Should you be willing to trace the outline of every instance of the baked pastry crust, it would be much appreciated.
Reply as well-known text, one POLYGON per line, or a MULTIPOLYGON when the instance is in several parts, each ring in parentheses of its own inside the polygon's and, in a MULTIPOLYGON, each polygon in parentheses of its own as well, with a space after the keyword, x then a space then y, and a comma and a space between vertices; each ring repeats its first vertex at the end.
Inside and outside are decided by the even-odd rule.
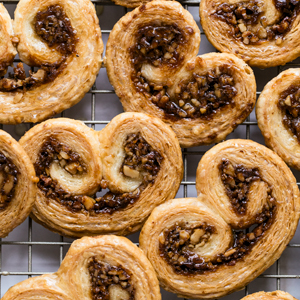
MULTIPOLYGON (((62 1, 52 0, 48 1, 28 0, 23 0, 18 3, 15 13, 14 28, 14 39, 18 41, 17 49, 21 60, 30 66, 42 67, 42 70, 31 75, 30 80, 34 79, 36 83, 31 87, 2 90, 0 93, 0 122, 6 124, 14 124, 24 122, 38 122, 56 114, 66 109, 80 101, 93 84, 102 62, 103 43, 101 37, 101 33, 97 16, 93 5, 89 0, 73 1, 68 0, 62 1), (58 5, 66 15, 71 25, 70 29, 75 35, 71 43, 74 50, 66 49, 67 53, 61 53, 60 48, 56 44, 49 46, 46 40, 39 36, 35 28, 36 18, 39 13, 44 12, 58 5), (50 69, 49 78, 45 80, 45 72, 48 66, 50 69)), ((21 82, 21 79, 9 81, 9 86, 21 82)))
POLYGON ((0 32, 0 76, 3 76, 6 72, 8 66, 10 66, 13 61, 14 58, 17 53, 16 49, 13 44, 11 38, 12 40, 13 34, 13 26, 12 21, 6 9, 1 2, 0 7, 0 25, 1 23, 0 32))
POLYGON ((39 171, 40 181, 36 202, 32 212, 33 219, 53 231, 67 236, 76 237, 87 235, 97 235, 101 233, 114 233, 120 235, 125 235, 139 230, 155 206, 174 197, 180 185, 183 172, 183 166, 180 147, 175 135, 171 129, 157 118, 139 113, 123 113, 116 117, 101 131, 97 132, 87 127, 81 122, 64 118, 49 120, 34 127, 23 136, 20 142, 39 171), (66 165, 61 158, 58 162, 48 163, 48 172, 43 165, 39 166, 41 155, 45 150, 44 145, 51 137, 60 142, 62 147, 68 146, 75 153, 69 152, 69 156, 81 157, 75 162, 82 166, 86 171, 70 174, 67 166, 72 166, 68 159, 66 165), (136 135, 146 142, 136 142, 143 147, 148 147, 146 153, 141 152, 139 156, 145 160, 146 168, 155 168, 155 172, 145 170, 141 162, 131 163, 127 153, 137 151, 126 141, 136 135), (100 196, 95 195, 99 190, 108 188, 112 193, 100 196), (50 184, 53 192, 61 187, 64 192, 53 194, 47 197, 50 184), (65 202, 65 196, 72 202, 65 202), (124 151, 128 146, 131 150, 124 151), (149 180, 148 176, 152 176, 149 180))
POLYGON ((2 238, 7 236, 12 230, 23 222, 29 215, 35 200, 35 197, 37 189, 36 184, 38 179, 35 175, 34 167, 26 153, 17 141, 16 141, 7 133, 1 130, 0 131, 0 164, 1 168, 0 175, 0 184, 1 188, 0 201, 1 205, 0 212, 0 237, 2 238))
POLYGON ((200 32, 191 15, 178 2, 154 1, 144 5, 125 15, 114 27, 108 39, 106 54, 106 65, 109 79, 122 103, 124 111, 134 111, 145 112, 158 117, 171 126, 177 136, 182 147, 189 147, 217 142, 222 140, 247 118, 254 107, 256 96, 256 84, 252 70, 241 60, 230 54, 223 54, 211 53, 196 57, 200 43, 200 32), (166 34, 166 39, 171 39, 156 60, 152 59, 153 54, 151 49, 139 48, 143 46, 143 39, 148 38, 147 42, 151 43, 157 40, 161 48, 162 41, 161 34, 166 34), (167 48, 175 43, 179 47, 175 50, 167 48), (172 60, 178 54, 176 63, 172 64, 172 60), (161 27, 165 31, 159 32, 161 27), (176 31, 178 36, 173 37, 176 31), (167 26, 173 26, 172 30, 167 26), (152 35, 156 36, 151 40, 152 35), (151 30, 151 25, 155 30, 151 30))
MULTIPOLYGON (((160 300, 161 298, 158 281, 151 265, 141 250, 126 238, 113 236, 100 236, 96 237, 85 237, 79 240, 73 242, 58 271, 54 273, 28 279, 19 283, 8 290, 2 299, 4 300, 17 299, 37 299, 37 294, 39 299, 57 299, 61 300, 80 299, 93 299, 99 295, 93 291, 92 280, 94 276, 93 271, 97 271, 97 273, 112 277, 109 273, 100 273, 104 270, 98 266, 106 266, 106 270, 110 270, 116 272, 121 270, 121 275, 126 274, 128 278, 123 278, 121 284, 115 280, 121 278, 117 273, 112 283, 103 282, 97 286, 109 291, 109 297, 114 300, 121 299, 129 299, 128 295, 128 291, 133 290, 132 294, 135 299, 152 300, 160 300), (115 292, 116 289, 123 291, 122 297, 115 292), (95 267, 90 265, 95 260, 99 265, 95 267), (121 288, 122 283, 127 283, 127 287, 121 288), (90 270, 91 267, 95 269, 90 270)), ((101 281, 99 275, 97 280, 101 281)))
POLYGON ((298 8, 290 3, 280 5, 279 1, 247 1, 205 0, 200 2, 200 18, 202 27, 208 39, 216 49, 222 52, 232 53, 243 59, 251 66, 262 68, 283 65, 299 56, 299 36, 300 32, 298 8), (290 12, 288 16, 287 24, 285 24, 285 16, 280 9, 290 12))
MULTIPOLYGON (((280 73, 277 77, 273 78, 264 88, 257 102, 256 111, 256 115, 259 127, 265 139, 266 145, 276 152, 288 165, 296 169, 300 170, 300 144, 295 134, 283 124, 283 119, 285 112, 280 108, 279 103, 282 94, 290 88, 300 85, 300 69, 293 68, 295 69, 289 69, 280 73)), ((282 100, 286 101, 286 98, 282 100)))
POLYGON ((115 4, 123 6, 129 8, 134 8, 147 3, 148 2, 152 0, 112 0, 115 4))
POLYGON ((242 300, 278 300, 276 299, 285 300, 296 300, 296 298, 295 298, 289 294, 289 293, 278 290, 277 291, 269 292, 259 292, 252 294, 249 295, 241 299, 242 300))
POLYGON ((163 288, 185 298, 215 299, 241 289, 251 281, 262 273, 277 260, 295 233, 299 218, 299 191, 295 179, 290 170, 280 158, 275 153, 263 146, 248 140, 230 140, 219 144, 208 151, 202 158, 197 168, 196 186, 198 194, 198 198, 173 199, 155 208, 143 227, 140 237, 140 246, 154 267, 163 288), (234 191, 240 195, 243 189, 247 190, 240 202, 235 200, 234 191), (250 233, 243 233, 242 229, 250 229, 250 233), (240 208, 246 202, 244 211, 240 208), (255 224, 255 230, 249 228, 255 224))

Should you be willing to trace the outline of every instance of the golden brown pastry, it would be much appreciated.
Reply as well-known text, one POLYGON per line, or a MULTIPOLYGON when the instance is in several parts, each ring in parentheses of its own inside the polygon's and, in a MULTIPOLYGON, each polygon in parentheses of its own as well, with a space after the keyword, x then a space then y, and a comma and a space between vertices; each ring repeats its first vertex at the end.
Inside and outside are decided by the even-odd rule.
POLYGON ((134 299, 149 300, 160 300, 161 298, 158 281, 151 265, 141 250, 126 238, 113 236, 85 237, 79 240, 73 242, 58 271, 54 273, 28 279, 15 285, 7 291, 2 300, 32 300, 37 299, 50 300, 54 299, 63 300, 96 300, 100 299, 121 300, 130 300, 134 299))
POLYGON ((282 291, 276 290, 278 291, 270 292, 259 292, 252 294, 249 295, 241 299, 242 300, 298 300, 292 296, 288 293, 282 291))
POLYGON ((0 7, 0 76, 2 76, 6 73, 7 67, 11 65, 16 54, 17 53, 12 41, 13 33, 13 26, 12 21, 7 11, 1 2, 0 7))
POLYGON ((290 170, 282 160, 274 152, 263 146, 248 140, 230 140, 219 144, 208 151, 202 158, 198 166, 196 180, 197 198, 176 199, 170 200, 155 208, 143 227, 140 237, 140 246, 154 267, 163 288, 185 298, 215 299, 241 289, 251 281, 262 273, 277 260, 295 233, 299 219, 300 205, 299 191, 295 179, 290 170))
POLYGON ((175 135, 171 129, 158 119, 141 113, 125 113, 115 117, 101 132, 96 132, 79 121, 63 118, 49 120, 34 127, 23 136, 20 142, 34 164, 39 179, 37 197, 32 215, 33 219, 52 230, 66 236, 79 237, 86 235, 96 235, 102 233, 114 233, 120 235, 126 235, 138 230, 155 207, 168 199, 173 198, 176 194, 182 178, 183 166, 180 147, 175 135))
POLYGON ((115 4, 130 8, 134 8, 146 3, 150 1, 153 1, 151 0, 112 0, 115 4))
MULTIPOLYGON (((91 87, 101 66, 103 47, 100 28, 93 4, 88 0, 65 0, 61 1, 55 0, 22 0, 18 3, 15 13, 14 32, 12 32, 11 20, 1 14, 0 22, 6 18, 4 25, 0 31, 0 37, 5 36, 8 50, 6 61, 10 63, 17 50, 21 61, 31 66, 39 67, 38 71, 26 73, 22 63, 18 63, 14 68, 14 73, 8 78, 0 79, 0 123, 13 124, 24 122, 37 122, 56 114, 80 101, 85 94, 91 87), (11 41, 16 45, 16 49, 11 45, 11 41)), ((7 65, 4 58, 2 65, 2 48, 3 40, 0 44, 0 73, 7 65)))
POLYGON ((189 147, 217 142, 222 140, 247 118, 254 107, 256 96, 256 85, 254 76, 252 71, 244 62, 233 55, 212 53, 196 57, 200 43, 200 32, 190 13, 184 9, 179 3, 166 1, 153 1, 138 8, 124 16, 114 27, 109 37, 106 53, 106 65, 109 79, 121 101, 125 111, 134 111, 145 112, 158 117, 171 126, 183 147, 189 147))
POLYGON ((264 88, 258 100, 256 108, 256 114, 259 128, 264 136, 266 145, 276 152, 287 164, 296 169, 300 170, 300 127, 299 123, 300 117, 300 103, 299 99, 300 95, 300 69, 288 69, 280 74, 269 82, 264 88))
POLYGON ((35 197, 37 189, 36 184, 38 179, 35 175, 34 167, 24 149, 9 134, 4 131, 0 130, 0 237, 2 238, 7 236, 13 229, 24 221, 29 215, 35 200, 35 197))
POLYGON ((296 1, 264 0, 236 0, 232 1, 224 0, 205 0, 200 2, 200 15, 202 27, 208 39, 213 45, 217 49, 222 52, 232 53, 246 61, 249 65, 264 68, 286 64, 296 58, 300 55, 300 47, 299 3, 296 1))

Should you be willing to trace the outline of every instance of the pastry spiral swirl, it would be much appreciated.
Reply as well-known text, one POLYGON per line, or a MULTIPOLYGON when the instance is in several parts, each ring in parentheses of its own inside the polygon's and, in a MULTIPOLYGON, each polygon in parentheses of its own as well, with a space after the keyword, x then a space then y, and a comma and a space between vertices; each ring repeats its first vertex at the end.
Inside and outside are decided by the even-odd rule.
POLYGON ((13 124, 24 122, 37 122, 56 114, 80 101, 93 84, 102 62, 103 43, 101 37, 101 33, 93 3, 87 0, 75 1, 66 0, 62 1, 52 0, 21 0, 18 4, 15 12, 14 27, 14 33, 12 29, 12 21, 1 13, 0 23, 3 19, 5 24, 1 24, 0 36, 4 36, 1 45, 5 44, 8 50, 4 61, 1 54, 3 46, 0 46, 0 71, 10 64, 17 50, 21 61, 33 67, 40 67, 38 71, 34 72, 30 71, 28 78, 22 63, 18 63, 14 69, 14 73, 8 78, 1 78, 0 83, 0 123, 13 124))
POLYGON ((298 300, 292 296, 288 293, 282 291, 276 290, 278 291, 270 292, 259 292, 252 294, 249 295, 241 299, 242 300, 298 300))
POLYGON ((25 151, 23 149, 9 134, 1 130, 0 131, 0 237, 2 238, 7 236, 13 229, 24 221, 30 213, 35 200, 35 197, 37 189, 36 184, 38 179, 35 175, 34 167, 25 151))
POLYGON ((168 1, 153 1, 137 8, 120 19, 111 32, 108 40, 106 54, 106 65, 109 79, 122 103, 125 111, 134 111, 145 112, 158 117, 171 126, 183 147, 189 147, 221 141, 248 116, 254 107, 256 96, 256 88, 255 79, 252 71, 244 62, 233 55, 212 53, 196 57, 200 43, 200 31, 190 13, 184 9, 179 3, 168 1))
POLYGON ((140 246, 154 267, 162 287, 181 296, 191 298, 212 299, 221 297, 240 289, 263 272, 277 260, 293 236, 297 227, 299 216, 299 191, 295 179, 290 170, 280 158, 272 151, 254 142, 245 140, 230 140, 219 144, 207 152, 202 158, 197 168, 196 186, 198 193, 198 198, 173 199, 155 208, 143 227, 140 237, 140 246), (250 229, 247 233, 243 229, 250 229))
POLYGON ((141 113, 124 113, 114 118, 102 131, 96 132, 78 121, 63 118, 50 120, 35 126, 24 135, 20 142, 34 164, 39 181, 37 197, 33 212, 33 219, 52 230, 67 236, 78 237, 85 235, 96 235, 102 233, 113 233, 124 235, 137 231, 142 225, 155 206, 175 196, 182 178, 183 167, 180 147, 175 135, 170 128, 158 119, 141 113), (105 189, 110 189, 105 194, 105 189))
POLYGON ((100 236, 98 237, 85 237, 79 240, 73 242, 58 271, 54 273, 28 279, 16 285, 9 289, 2 299, 7 300, 13 299, 17 300, 44 299, 50 300, 54 299, 65 300, 75 299, 88 300, 108 299, 115 300, 121 299, 126 300, 140 299, 145 300, 160 300, 161 298, 158 281, 151 265, 141 250, 127 239, 122 237, 110 236, 100 236))
POLYGON ((288 69, 271 80, 264 88, 257 102, 256 113, 258 125, 265 139, 266 145, 276 152, 287 164, 296 169, 300 170, 300 133, 299 120, 300 104, 299 100, 300 94, 300 69, 288 69))
POLYGON ((247 62, 250 66, 254 66, 262 68, 283 65, 299 56, 300 54, 299 45, 300 27, 299 23, 300 17, 299 13, 300 9, 300 5, 297 1, 261 0, 232 1, 222 0, 203 0, 200 5, 200 15, 202 27, 208 39, 213 45, 217 49, 222 52, 233 53, 247 62))

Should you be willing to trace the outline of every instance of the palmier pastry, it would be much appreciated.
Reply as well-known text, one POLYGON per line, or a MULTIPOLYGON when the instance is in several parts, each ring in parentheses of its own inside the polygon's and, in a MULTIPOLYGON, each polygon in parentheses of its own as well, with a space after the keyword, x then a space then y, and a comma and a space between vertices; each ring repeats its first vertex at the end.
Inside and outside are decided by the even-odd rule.
POLYGON ((252 71, 244 62, 233 55, 212 53, 196 57, 200 43, 200 32, 190 13, 184 9, 179 3, 168 1, 153 1, 137 8, 120 19, 111 32, 108 40, 106 54, 106 65, 109 78, 126 111, 136 111, 145 112, 158 117, 171 126, 178 138, 181 146, 188 147, 221 141, 248 116, 254 107, 256 96, 256 88, 255 79, 252 71))
POLYGON ((180 185, 182 177, 183 166, 180 147, 175 135, 171 129, 158 119, 141 113, 124 113, 114 118, 102 131, 96 132, 78 121, 63 118, 50 120, 35 126, 25 134, 20 141, 33 162, 39 179, 37 197, 33 212, 33 219, 52 230, 66 236, 79 237, 85 235, 96 235, 102 233, 115 233, 121 235, 129 234, 138 230, 155 207, 165 201, 174 197, 180 185))
POLYGON ((36 183, 38 179, 35 175, 34 167, 29 158, 21 146, 7 133, 1 130, 0 131, 0 237, 2 238, 7 236, 13 229, 24 221, 30 213, 35 200, 36 191, 37 191, 36 183))
POLYGON ((118 5, 119 5, 130 8, 134 8, 146 3, 150 1, 153 1, 151 0, 111 0, 118 5))
POLYGON ((127 300, 139 299, 146 300, 160 300, 161 298, 158 281, 151 265, 141 250, 126 238, 113 236, 100 236, 98 237, 85 237, 79 240, 73 242, 58 271, 54 273, 28 279, 15 285, 7 291, 2 300, 27 300, 31 299, 64 300, 97 300, 103 299, 120 300, 118 299, 127 300))
POLYGON ((287 164, 296 169, 300 170, 300 127, 299 123, 300 117, 300 69, 289 69, 281 73, 267 84, 259 97, 256 109, 256 114, 259 128, 264 136, 266 145, 275 151, 287 164))
POLYGON ((300 38, 299 12, 300 4, 296 1, 264 0, 237 0, 233 1, 223 0, 203 0, 200 5, 200 16, 203 29, 208 39, 213 45, 217 49, 222 52, 232 53, 246 61, 249 65, 264 68, 274 66, 282 65, 296 58, 300 55, 300 47, 299 36, 300 38))
POLYGON ((229 140, 214 147, 203 156, 198 166, 196 180, 197 198, 176 199, 170 200, 154 209, 142 230, 140 237, 140 246, 154 267, 163 288, 187 298, 215 299, 241 289, 264 271, 277 260, 293 236, 297 227, 299 217, 300 205, 299 191, 295 179, 290 170, 282 160, 271 150, 254 142, 246 140, 229 140))
POLYGON ((14 72, 7 78, 0 79, 0 123, 13 124, 23 122, 37 122, 54 115, 77 103, 91 87, 101 66, 103 47, 100 28, 93 4, 88 0, 65 0, 61 1, 55 0, 21 0, 18 4, 15 12, 14 33, 12 31, 12 22, 5 14, 0 16, 0 39, 0 72, 4 71, 11 62, 17 50, 22 61, 30 66, 40 67, 36 72, 31 71, 27 75, 22 63, 18 63, 14 68, 14 72), (6 57, 1 54, 5 44, 7 50, 6 57), (12 42, 16 45, 16 49, 12 46, 12 42))
POLYGON ((0 7, 0 76, 2 76, 6 73, 7 69, 7 67, 11 65, 15 56, 17 52, 13 44, 12 38, 14 34, 13 31, 13 26, 9 14, 1 2, 0 7))
POLYGON ((252 294, 249 295, 241 299, 244 300, 298 300, 292 296, 288 293, 282 291, 276 290, 278 291, 270 292, 259 292, 252 294))

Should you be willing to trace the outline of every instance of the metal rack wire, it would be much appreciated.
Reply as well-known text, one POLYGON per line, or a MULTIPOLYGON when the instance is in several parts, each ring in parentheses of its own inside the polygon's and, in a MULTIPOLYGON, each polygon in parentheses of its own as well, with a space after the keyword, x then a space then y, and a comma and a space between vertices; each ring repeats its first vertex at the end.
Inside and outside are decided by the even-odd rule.
MULTIPOLYGON (((33 259, 34 258, 33 247, 38 246, 47 246, 48 248, 54 246, 59 248, 59 255, 58 260, 60 265, 66 252, 72 241, 61 236, 59 237, 59 241, 35 241, 33 237, 33 227, 36 225, 29 217, 27 229, 27 241, 2 239, 0 242, 0 296, 10 287, 2 284, 3 278, 9 276, 21 276, 23 281, 23 276, 29 277, 49 273, 44 271, 33 271, 33 259), (3 252, 4 246, 13 246, 17 247, 26 246, 28 263, 27 271, 8 271, 3 268, 3 263, 8 257, 3 252)), ((108 102, 106 98, 110 95, 114 95, 114 90, 110 88, 107 84, 103 84, 97 80, 93 87, 88 93, 84 99, 84 107, 90 109, 90 116, 85 118, 84 123, 95 129, 105 125, 110 121, 103 117, 99 117, 97 113, 100 109, 97 104, 106 106, 108 102)), ((195 188, 195 174, 190 179, 189 168, 190 168, 189 159, 195 157, 202 156, 207 148, 196 147, 198 148, 183 149, 184 171, 183 181, 181 183, 181 192, 183 197, 190 196, 190 188, 195 188)), ((254 281, 254 286, 260 278, 267 279, 272 279, 277 282, 272 290, 282 288, 282 280, 289 279, 300 279, 300 269, 292 274, 282 266, 281 258, 276 262, 275 267, 271 268, 264 274, 254 281)), ((257 128, 257 123, 254 117, 249 117, 246 121, 238 127, 246 130, 242 137, 248 139, 253 138, 250 131, 257 128)), ((257 290, 255 287, 251 289, 247 286, 244 291, 230 296, 230 299, 239 299, 251 292, 257 291, 265 288, 258 285, 257 290)), ((103 0, 92 0, 98 10, 101 6, 108 7, 115 6, 111 1, 103 0)), ((199 6, 199 0, 187 0, 179 2, 187 9, 199 6)), ((300 240, 299 243, 290 243, 287 248, 296 249, 300 252, 300 240)), ((112 29, 104 29, 102 32, 104 41, 112 29)), ((17 4, 19 0, 5 0, 3 4, 17 4)), ((297 281, 294 286, 285 289, 288 293, 297 289, 297 281)), ((288 63, 288 67, 299 67, 300 63, 288 63)), ((163 296, 164 299, 176 299, 170 294, 165 294, 168 296, 163 296)), ((275 73, 277 74, 282 71, 283 67, 278 67, 275 73)), ((7 128, 3 125, 3 130, 13 131, 12 127, 7 128)), ((68 116, 68 110, 60 115, 64 116, 68 116)), ((127 12, 127 8, 123 8, 123 15, 127 12)), ((200 38, 205 39, 203 32, 200 38)), ((260 95, 260 89, 256 95, 260 95)), ((300 297, 300 294, 293 296, 300 297)), ((101 21, 101 16, 98 17, 101 21)))

